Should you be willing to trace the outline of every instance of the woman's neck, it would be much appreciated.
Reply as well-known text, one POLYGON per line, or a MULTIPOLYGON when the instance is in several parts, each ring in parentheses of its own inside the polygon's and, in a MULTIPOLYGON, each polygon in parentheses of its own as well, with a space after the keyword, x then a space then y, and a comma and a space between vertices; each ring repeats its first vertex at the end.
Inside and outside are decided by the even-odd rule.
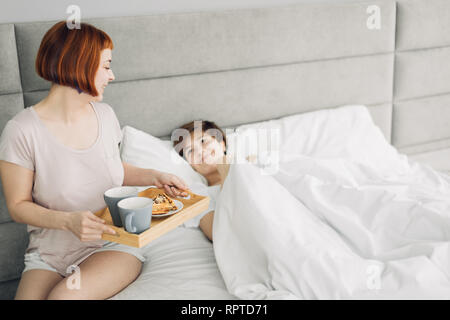
POLYGON ((85 116, 90 107, 87 95, 83 94, 80 95, 76 90, 69 87, 53 84, 47 97, 35 106, 35 109, 42 109, 48 111, 48 115, 64 121, 66 123, 72 123, 85 116))
POLYGON ((221 184, 221 177, 218 171, 216 170, 207 175, 205 175, 205 177, 208 183, 208 186, 213 186, 221 184))

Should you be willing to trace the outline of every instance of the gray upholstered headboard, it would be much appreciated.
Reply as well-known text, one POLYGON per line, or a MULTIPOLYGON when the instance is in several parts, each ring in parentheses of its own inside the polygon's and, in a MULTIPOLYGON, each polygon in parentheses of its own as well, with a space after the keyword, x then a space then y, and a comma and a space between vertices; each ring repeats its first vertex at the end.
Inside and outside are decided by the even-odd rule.
MULTIPOLYGON (((108 32, 114 41, 113 66, 116 78, 105 94, 105 99, 115 110, 122 124, 129 124, 158 136, 168 135, 176 127, 197 116, 215 120, 223 127, 268 119, 348 103, 363 103, 377 106, 377 119, 384 129, 389 130, 392 93, 392 82, 395 23, 395 3, 371 1, 381 6, 383 29, 375 31, 366 28, 367 4, 339 5, 302 5, 278 8, 114 18, 85 20, 108 32)), ((33 104, 46 95, 49 83, 36 75, 34 65, 37 49, 44 33, 53 22, 14 24, 22 85, 16 89, 23 92, 25 107, 33 104)))
MULTIPOLYGON (((390 141, 403 152, 418 153, 415 157, 433 164, 439 169, 450 169, 450 116, 450 0, 374 0, 358 2, 306 4, 285 7, 114 18, 85 20, 106 31, 114 40, 113 67, 116 79, 106 90, 104 100, 114 108, 122 126, 130 125, 158 136, 166 136, 176 127, 195 118, 209 119, 227 127, 347 104, 364 104, 368 106, 374 119, 390 141), (381 29, 372 30, 367 27, 368 5, 380 7, 381 29)), ((34 59, 43 35, 56 21, 47 22, 4 24, 0 26, 0 131, 13 115, 43 98, 51 85, 37 76, 34 69, 34 59)), ((10 221, 3 198, 0 194, 0 283, 2 295, 11 297, 23 266, 23 255, 27 242, 25 226, 10 221)))
POLYGON ((417 160, 428 163, 440 170, 450 172, 450 0, 399 0, 397 4, 397 26, 395 63, 393 124, 392 144, 402 152, 410 155, 417 160))

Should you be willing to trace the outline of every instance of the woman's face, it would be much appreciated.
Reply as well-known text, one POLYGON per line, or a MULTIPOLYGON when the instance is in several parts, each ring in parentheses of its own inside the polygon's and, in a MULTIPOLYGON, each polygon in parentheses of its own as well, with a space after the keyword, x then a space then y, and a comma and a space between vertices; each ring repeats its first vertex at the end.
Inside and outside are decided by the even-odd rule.
POLYGON ((183 144, 183 154, 185 158, 194 169, 202 175, 206 175, 217 170, 217 164, 221 163, 225 150, 225 143, 222 141, 219 142, 216 138, 203 132, 201 136, 195 137, 193 132, 190 134, 190 138, 183 144))
POLYGON ((98 94, 95 98, 95 101, 103 101, 103 95, 105 87, 107 86, 109 82, 115 79, 114 75, 110 66, 112 58, 112 54, 111 49, 104 49, 101 53, 99 68, 98 69, 94 80, 96 88, 98 94))

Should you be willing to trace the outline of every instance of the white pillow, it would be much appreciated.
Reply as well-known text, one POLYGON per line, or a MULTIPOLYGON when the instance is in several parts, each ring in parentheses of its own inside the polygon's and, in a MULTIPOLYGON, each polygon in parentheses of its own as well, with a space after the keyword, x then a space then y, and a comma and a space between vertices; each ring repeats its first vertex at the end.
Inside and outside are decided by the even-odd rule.
MULTIPOLYGON (((145 132, 129 126, 125 126, 122 130, 123 136, 120 149, 122 160, 134 166, 161 171, 173 174, 181 178, 189 187, 198 183, 206 185, 206 179, 194 170, 192 168, 187 161, 178 155, 172 146, 172 142, 167 140, 162 140, 151 135, 145 132)), ((141 191, 149 186, 139 188, 141 191)))

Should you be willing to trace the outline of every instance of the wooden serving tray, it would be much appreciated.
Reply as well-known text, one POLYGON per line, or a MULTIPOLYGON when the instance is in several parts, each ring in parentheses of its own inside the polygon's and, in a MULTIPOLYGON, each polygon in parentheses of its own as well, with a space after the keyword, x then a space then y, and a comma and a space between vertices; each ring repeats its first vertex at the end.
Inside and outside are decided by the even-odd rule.
MULTIPOLYGON (((111 226, 118 234, 114 235, 103 233, 102 238, 104 240, 123 244, 140 248, 180 225, 186 221, 194 217, 208 209, 210 198, 187 192, 191 195, 189 199, 177 198, 173 198, 182 202, 184 206, 182 210, 170 216, 157 218, 152 217, 151 224, 149 229, 139 234, 133 234, 125 231, 123 227, 117 227, 113 225, 111 216, 108 207, 105 208, 96 212, 95 215, 105 220, 107 224, 111 226)), ((149 188, 142 191, 137 195, 145 197, 153 198, 159 193, 164 193, 164 189, 153 188, 149 188)))

